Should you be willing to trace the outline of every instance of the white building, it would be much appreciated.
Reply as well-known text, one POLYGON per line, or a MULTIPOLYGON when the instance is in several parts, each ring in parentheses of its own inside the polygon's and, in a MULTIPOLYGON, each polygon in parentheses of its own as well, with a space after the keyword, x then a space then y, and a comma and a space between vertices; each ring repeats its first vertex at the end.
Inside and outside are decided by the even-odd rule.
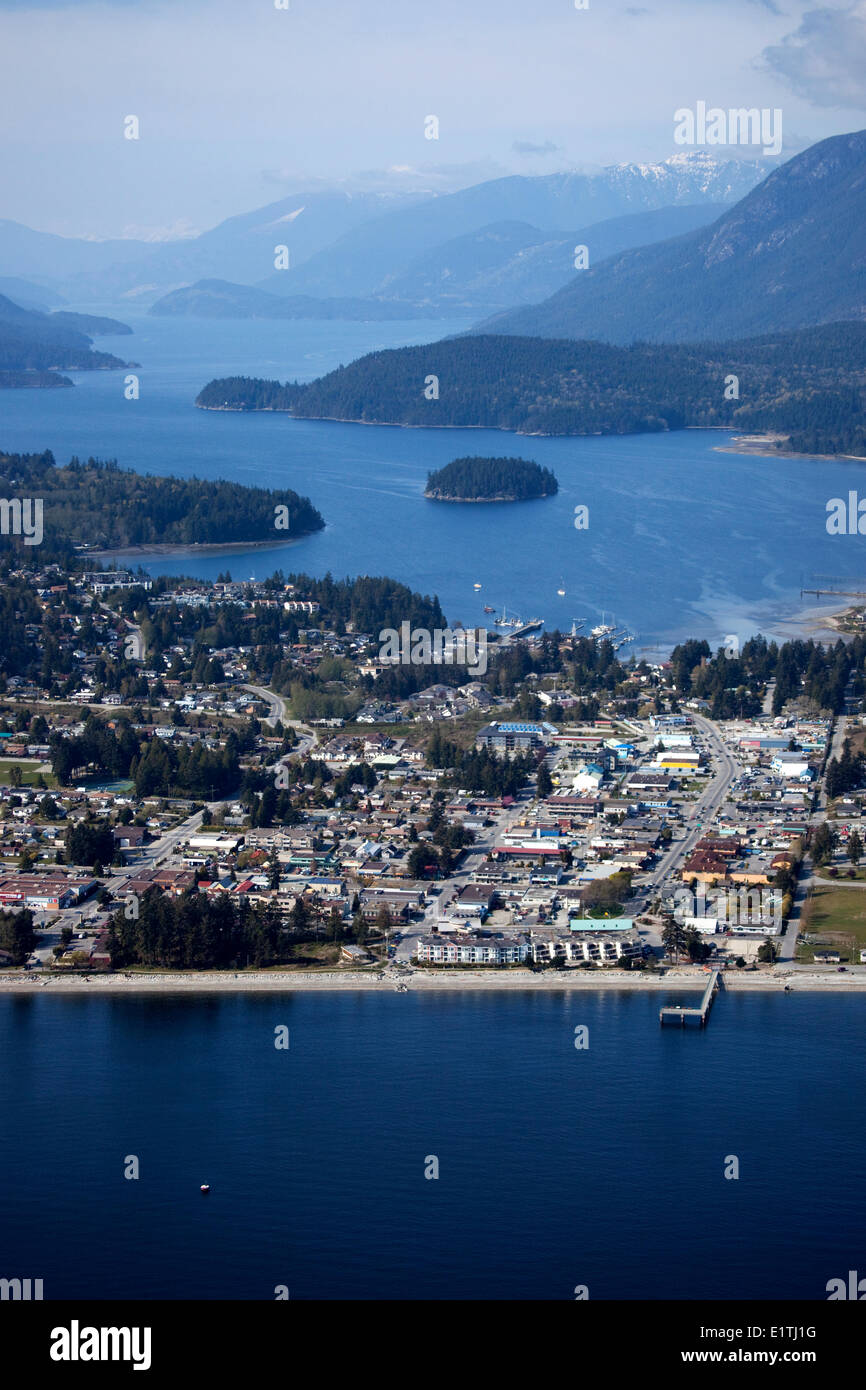
POLYGON ((500 937, 484 937, 467 935, 461 939, 443 939, 438 936, 421 937, 416 940, 414 953, 419 962, 441 964, 492 964, 497 965, 519 963, 526 959, 529 949, 527 941, 523 939, 500 937))

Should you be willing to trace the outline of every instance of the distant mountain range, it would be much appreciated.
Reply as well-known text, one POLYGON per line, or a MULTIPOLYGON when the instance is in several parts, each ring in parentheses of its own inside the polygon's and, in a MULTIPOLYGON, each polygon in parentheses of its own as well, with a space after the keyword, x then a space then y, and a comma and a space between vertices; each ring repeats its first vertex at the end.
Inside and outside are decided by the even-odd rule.
POLYGON ((535 307, 522 307, 484 320, 473 332, 600 340, 616 343, 643 341, 679 342, 743 336, 841 320, 866 318, 866 131, 824 139, 778 168, 713 224, 670 241, 624 252, 575 275, 569 284, 535 307))
POLYGON ((288 245, 292 264, 298 264, 363 221, 416 201, 424 195, 301 191, 258 209, 228 219, 198 236, 161 243, 134 241, 89 241, 38 232, 13 222, 0 221, 0 267, 6 274, 23 277, 83 302, 105 302, 127 297, 148 302, 171 288, 203 278, 216 276, 249 283, 261 280, 274 266, 275 246, 288 245))
POLYGON ((338 318, 359 320, 461 316, 535 300, 573 278, 575 249, 585 245, 595 260, 624 249, 667 238, 716 219, 718 204, 663 208, 612 219, 574 233, 545 233, 526 223, 497 223, 443 244, 414 259, 403 274, 386 280, 375 295, 330 297, 276 295, 263 289, 210 279, 170 292, 151 307, 151 314, 241 318, 338 318))
POLYGON ((49 386, 70 385, 66 379, 57 374, 63 371, 102 370, 119 369, 129 365, 110 354, 93 350, 90 334, 130 333, 128 326, 113 320, 63 312, 49 314, 20 306, 4 295, 0 295, 0 387, 30 385, 49 386))
POLYGON ((565 238, 569 228, 589 227, 607 219, 674 206, 734 202, 765 176, 767 165, 759 160, 747 162, 724 160, 700 151, 679 154, 657 165, 615 165, 597 174, 566 173, 542 176, 512 176, 479 184, 366 222, 289 272, 275 272, 260 282, 260 287, 278 294, 380 296, 436 248, 499 223, 527 222, 532 228, 555 228, 565 238))
POLYGON ((19 306, 27 309, 46 310, 68 302, 59 292, 20 277, 12 276, 0 276, 0 294, 12 300, 19 306))
MULTIPOLYGON (((532 228, 533 246, 551 236, 569 239, 568 229, 593 226, 602 221, 665 208, 733 203, 766 174, 768 162, 728 160, 706 151, 688 151, 654 165, 614 165, 598 173, 511 177, 484 182, 451 194, 312 192, 301 190, 254 211, 228 219, 199 236, 159 244, 137 241, 90 241, 37 232, 11 221, 0 221, 0 269, 6 276, 22 278, 80 303, 116 302, 123 296, 149 303, 169 292, 211 278, 253 286, 289 297, 308 295, 318 298, 403 297, 403 290, 389 291, 405 275, 417 278, 419 258, 444 244, 502 223, 523 223, 532 228), (274 270, 275 246, 288 246, 290 269, 274 270)), ((467 260, 459 273, 465 280, 474 267, 467 260)), ((551 286, 543 279, 535 295, 542 297, 551 286)), ((485 306, 509 301, 468 300, 485 306)), ((476 269, 483 274, 490 266, 482 258, 476 269)))
POLYGON ((723 208, 713 202, 695 205, 671 206, 607 219, 569 233, 543 232, 527 223, 509 222, 495 223, 440 245, 416 257, 401 276, 389 277, 378 290, 379 297, 428 305, 441 314, 462 315, 481 305, 510 305, 537 301, 540 295, 551 294, 574 278, 576 249, 585 246, 591 265, 630 247, 643 246, 675 236, 714 221, 723 208))

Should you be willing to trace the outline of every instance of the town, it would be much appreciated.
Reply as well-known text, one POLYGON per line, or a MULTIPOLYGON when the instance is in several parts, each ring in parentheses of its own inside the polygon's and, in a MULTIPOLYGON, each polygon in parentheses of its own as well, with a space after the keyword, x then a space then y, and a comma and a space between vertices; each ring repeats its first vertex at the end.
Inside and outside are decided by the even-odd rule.
POLYGON ((747 669, 787 664, 760 642, 732 659, 696 641, 676 648, 669 660, 618 662, 607 635, 546 634, 492 642, 489 673, 431 661, 408 666, 380 652, 377 624, 361 632, 323 582, 157 581, 126 571, 65 572, 54 566, 8 574, 7 605, 14 604, 0 697, 0 957, 6 978, 26 983, 158 970, 274 970, 376 977, 404 988, 411 975, 467 971, 643 973, 676 977, 716 969, 780 975, 857 972, 866 960, 866 931, 859 910, 863 754, 866 730, 855 676, 818 671, 819 696, 798 673, 761 679, 747 669), (714 665, 737 667, 738 685, 708 699, 714 665), (820 685, 833 676, 843 712, 821 708, 820 685))

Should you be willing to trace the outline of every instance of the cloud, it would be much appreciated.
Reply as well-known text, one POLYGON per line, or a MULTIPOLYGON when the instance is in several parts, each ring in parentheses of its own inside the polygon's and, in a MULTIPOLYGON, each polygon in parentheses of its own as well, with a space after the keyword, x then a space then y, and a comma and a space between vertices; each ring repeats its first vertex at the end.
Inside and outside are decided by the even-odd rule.
POLYGON ((858 0, 855 4, 844 9, 825 8, 809 11, 802 16, 800 27, 779 44, 765 48, 761 56, 768 68, 786 81, 793 91, 818 106, 843 108, 866 109, 866 0, 858 0))
POLYGON ((548 140, 544 144, 540 144, 519 140, 513 142, 511 148, 513 152, 523 155, 550 154, 555 153, 559 151, 559 147, 555 144, 548 140))

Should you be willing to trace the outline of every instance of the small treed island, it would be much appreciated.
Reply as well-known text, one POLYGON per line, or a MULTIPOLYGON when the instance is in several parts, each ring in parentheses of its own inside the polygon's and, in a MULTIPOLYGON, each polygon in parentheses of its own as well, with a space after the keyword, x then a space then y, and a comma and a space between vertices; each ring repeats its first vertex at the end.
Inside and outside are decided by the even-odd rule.
POLYGON ((469 456, 457 459, 442 468, 429 473, 424 495, 431 500, 459 502, 512 502, 552 496, 558 492, 558 481, 551 470, 519 457, 493 457, 469 456))
POLYGON ((731 342, 692 344, 637 343, 626 347, 599 342, 489 335, 447 339, 438 343, 372 352, 305 385, 236 377, 213 380, 201 390, 195 404, 204 409, 288 411, 298 418, 397 424, 421 427, 483 427, 546 435, 612 435, 713 427, 776 435, 775 448, 805 453, 866 455, 866 322, 841 322, 731 342), (439 396, 429 396, 424 385, 435 375, 439 396))
MULTIPOLYGON (((325 521, 309 500, 288 489, 277 491, 225 481, 145 475, 119 468, 117 461, 72 458, 67 466, 58 466, 51 451, 31 454, 0 453, 0 496, 26 496, 42 500, 40 560, 72 564, 83 550, 119 549, 131 546, 257 543, 303 536, 322 529, 325 521)), ((0 548, 27 549, 26 538, 4 532, 0 537, 0 548)))

